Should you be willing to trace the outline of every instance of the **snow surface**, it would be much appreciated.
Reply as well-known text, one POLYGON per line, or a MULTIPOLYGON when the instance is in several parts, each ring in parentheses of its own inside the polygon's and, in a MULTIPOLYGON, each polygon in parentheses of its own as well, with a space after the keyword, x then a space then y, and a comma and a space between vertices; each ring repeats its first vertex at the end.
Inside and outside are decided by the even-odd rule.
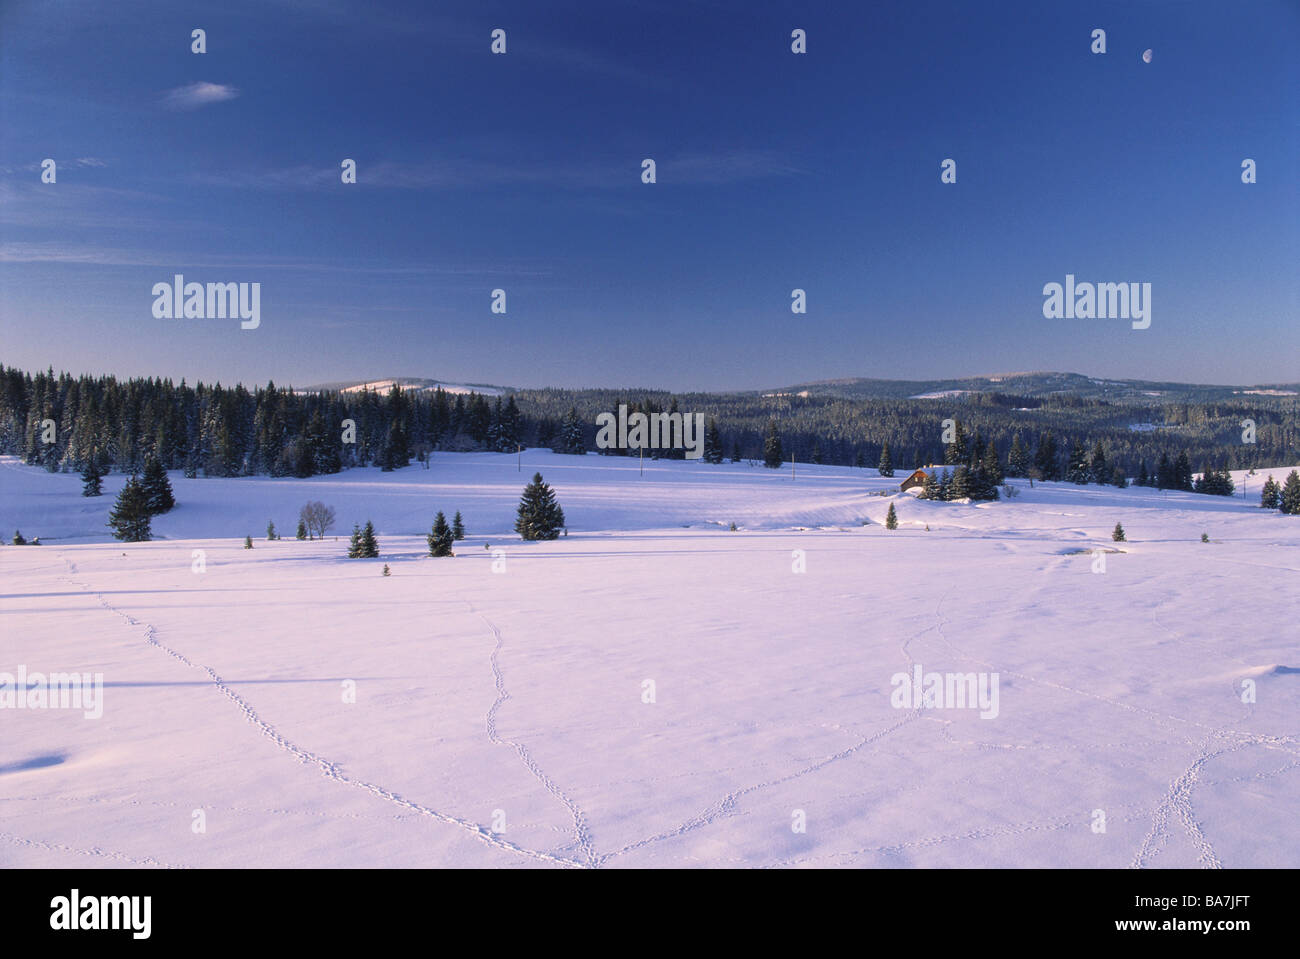
POLYGON ((1300 519, 1254 508, 1266 471, 1249 478, 1246 498, 1041 483, 1008 501, 961 505, 874 494, 898 484, 867 470, 799 465, 797 474, 738 465, 634 460, 525 451, 520 473, 513 454, 436 454, 431 469, 363 470, 309 479, 187 479, 172 473, 179 507, 155 521, 155 543, 113 543, 103 524, 123 477, 109 477, 104 498, 82 499, 79 480, 0 459, 0 530, 41 537, 42 547, 0 547, 0 672, 83 670, 104 675, 103 718, 66 710, 0 709, 0 866, 1257 866, 1300 866, 1300 588, 1300 519), (1000 711, 893 708, 891 677, 918 664, 928 671, 997 673, 1000 711), (539 469, 556 489, 571 531, 552 543, 524 543, 509 531, 521 487, 539 469), (291 537, 299 504, 311 497, 337 507, 339 540, 266 542, 267 518, 291 537), (423 539, 436 510, 462 511, 470 536, 450 559, 428 559, 423 539), (381 560, 345 560, 346 532, 369 517, 379 530, 381 560), (1242 681, 1254 681, 1255 703, 1242 703, 1242 681), (892 501, 901 528, 881 526, 892 501), (485 543, 505 551, 501 573, 485 543), (1118 519, 1130 541, 1109 541, 1118 519))

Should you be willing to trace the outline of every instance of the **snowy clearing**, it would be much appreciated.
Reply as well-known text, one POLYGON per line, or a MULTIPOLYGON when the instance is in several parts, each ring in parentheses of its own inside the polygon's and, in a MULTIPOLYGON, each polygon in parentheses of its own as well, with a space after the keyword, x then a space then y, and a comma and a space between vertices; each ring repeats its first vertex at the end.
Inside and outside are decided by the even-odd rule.
POLYGON ((81 498, 79 480, 0 459, 0 531, 41 537, 41 547, 0 547, 0 671, 103 673, 103 718, 68 709, 0 709, 0 866, 665 866, 1300 866, 1300 580, 1300 519, 1257 509, 1260 483, 1290 468, 1235 474, 1237 497, 1019 482, 1016 499, 967 505, 918 501, 872 470, 806 466, 778 471, 739 465, 637 460, 525 451, 521 471, 510 454, 436 454, 431 469, 359 470, 322 478, 172 479, 179 507, 154 521, 155 543, 113 543, 103 523, 124 477, 108 477, 103 498, 81 498), (998 715, 984 720, 974 708, 895 708, 891 680, 915 669, 997 675, 998 715), (510 531, 520 490, 536 470, 554 487, 571 532, 553 543, 523 543, 510 531), (307 498, 336 507, 338 541, 265 541, 268 518, 288 537, 307 498), (423 538, 437 510, 462 512, 469 534, 453 559, 428 559, 423 538), (345 560, 347 532, 371 518, 379 534, 380 560, 345 560), (881 525, 893 501, 901 528, 881 525), (1121 520, 1129 541, 1109 540, 1121 520))

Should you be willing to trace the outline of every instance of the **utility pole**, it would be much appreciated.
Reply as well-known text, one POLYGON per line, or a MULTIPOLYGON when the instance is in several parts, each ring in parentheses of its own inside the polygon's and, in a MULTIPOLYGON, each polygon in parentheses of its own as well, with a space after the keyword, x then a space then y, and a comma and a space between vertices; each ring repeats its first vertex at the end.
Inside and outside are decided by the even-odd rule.
POLYGON ((521 463, 522 445, 517 443, 518 463, 517 468, 517 472, 521 472, 521 463))

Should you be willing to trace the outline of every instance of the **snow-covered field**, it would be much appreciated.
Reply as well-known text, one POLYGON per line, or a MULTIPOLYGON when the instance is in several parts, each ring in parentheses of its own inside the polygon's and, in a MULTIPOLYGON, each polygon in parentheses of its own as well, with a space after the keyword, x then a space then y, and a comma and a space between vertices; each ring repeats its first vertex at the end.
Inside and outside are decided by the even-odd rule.
POLYGON ((1300 866, 1300 520, 1255 508, 1266 471, 1249 479, 1246 499, 1046 484, 996 504, 954 505, 872 494, 898 483, 859 469, 800 466, 797 476, 742 464, 656 463, 525 451, 521 473, 512 455, 438 453, 431 469, 362 470, 316 479, 189 480, 172 473, 178 509, 154 521, 155 543, 115 544, 103 524, 123 477, 111 476, 100 499, 81 498, 79 480, 0 460, 0 531, 41 537, 41 547, 0 547, 0 671, 103 673, 102 718, 67 709, 0 709, 0 866, 296 866, 1300 866), (895 708, 891 678, 920 666, 924 672, 988 674, 999 682, 996 717, 970 708, 895 708), (510 532, 520 489, 538 469, 554 487, 570 524, 567 538, 529 545, 510 532), (310 497, 336 507, 338 541, 265 541, 267 519, 292 537, 298 507, 310 497), (438 510, 462 511, 470 535, 453 559, 427 559, 423 537, 438 510), (380 560, 345 560, 347 532, 372 518, 384 553, 380 560), (901 519, 897 532, 881 526, 891 500, 901 519), (1109 541, 1118 519, 1130 541, 1109 541))

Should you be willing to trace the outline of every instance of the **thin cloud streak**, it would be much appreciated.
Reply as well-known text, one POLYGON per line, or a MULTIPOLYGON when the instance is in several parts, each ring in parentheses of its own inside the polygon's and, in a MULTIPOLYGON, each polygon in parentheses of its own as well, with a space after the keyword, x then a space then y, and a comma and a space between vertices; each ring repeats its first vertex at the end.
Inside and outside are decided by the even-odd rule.
POLYGON ((551 276, 551 271, 522 265, 476 264, 453 266, 376 266, 334 263, 301 259, 207 256, 194 256, 190 254, 45 243, 2 243, 0 247, 0 264, 36 264, 180 268, 306 271, 386 275, 447 276, 503 275, 527 277, 551 276))
MULTIPOLYGON (((415 164, 385 160, 370 163, 357 156, 357 186, 366 188, 430 191, 536 184, 579 190, 620 189, 639 183, 642 157, 630 155, 623 162, 610 159, 595 163, 550 165, 536 162, 511 163, 458 156, 431 163, 415 164)), ((684 185, 722 185, 774 178, 786 178, 807 175, 808 171, 767 150, 737 150, 724 152, 685 154, 658 160, 658 183, 684 185)), ((194 174, 190 182, 211 186, 279 191, 328 189, 339 185, 341 169, 302 165, 263 171, 228 171, 194 174)))
POLYGON ((164 105, 171 109, 184 110, 195 109, 210 104, 233 99, 239 95, 239 91, 232 86, 204 81, 200 81, 188 85, 172 89, 164 97, 164 105))

